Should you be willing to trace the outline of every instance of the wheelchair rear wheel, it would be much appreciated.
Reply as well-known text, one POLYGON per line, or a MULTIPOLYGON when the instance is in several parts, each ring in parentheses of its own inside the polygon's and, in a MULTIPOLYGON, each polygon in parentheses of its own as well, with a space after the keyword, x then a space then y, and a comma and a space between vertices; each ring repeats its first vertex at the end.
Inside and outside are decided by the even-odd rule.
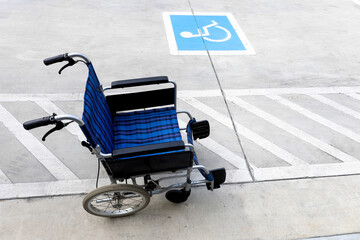
POLYGON ((108 217, 122 217, 130 215, 135 213, 143 209, 147 206, 150 201, 150 196, 147 191, 140 187, 135 185, 119 184, 114 184, 95 189, 87 195, 85 197, 83 201, 83 206, 85 210, 91 214, 99 216, 108 217))

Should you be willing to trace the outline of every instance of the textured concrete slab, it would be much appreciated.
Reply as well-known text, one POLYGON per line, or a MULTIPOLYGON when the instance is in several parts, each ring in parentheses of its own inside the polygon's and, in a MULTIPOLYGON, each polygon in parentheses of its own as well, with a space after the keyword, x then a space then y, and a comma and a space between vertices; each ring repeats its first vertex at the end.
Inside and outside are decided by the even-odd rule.
POLYGON ((347 176, 349 177, 268 182, 237 185, 227 185, 213 192, 207 191, 204 187, 193 189, 191 196, 185 204, 174 204, 167 201, 163 195, 155 195, 147 208, 135 215, 126 218, 110 219, 95 217, 88 214, 82 209, 81 203, 83 196, 74 196, 20 200, 0 201, 0 210, 1 216, 0 223, 3 227, 0 233, 0 237, 6 239, 61 239, 68 238, 72 239, 83 238, 89 239, 110 238, 115 235, 124 239, 221 239, 296 239, 319 236, 350 233, 360 231, 357 220, 359 216, 359 176, 347 176))

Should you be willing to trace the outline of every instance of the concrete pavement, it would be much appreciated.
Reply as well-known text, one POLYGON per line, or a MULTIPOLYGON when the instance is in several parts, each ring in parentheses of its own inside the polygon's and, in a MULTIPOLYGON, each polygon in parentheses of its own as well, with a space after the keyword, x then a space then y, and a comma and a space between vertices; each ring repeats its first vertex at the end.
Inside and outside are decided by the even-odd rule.
POLYGON ((242 184, 228 184, 213 192, 207 191, 204 187, 194 188, 188 201, 182 204, 173 204, 166 200, 163 195, 155 195, 146 209, 132 216, 118 219, 110 219, 95 217, 86 213, 81 206, 83 195, 2 201, 0 205, 2 231, 0 233, 0 239, 93 239, 108 238, 129 239, 265 239, 294 239, 359 232, 360 205, 359 176, 338 177, 265 182, 242 184))
MULTIPOLYGON (((0 160, 0 199, 13 199, 0 201, 0 239, 45 239, 119 237, 125 239, 220 239, 295 239, 326 236, 341 237, 337 235, 360 232, 359 216, 360 132, 360 44, 360 8, 357 0, 284 1, 257 1, 182 0, 170 2, 163 0, 148 1, 138 0, 125 3, 116 1, 48 1, 0 0, 0 64, 0 148, 3 154, 0 160), (188 110, 198 119, 209 119, 211 126, 211 136, 195 144, 201 163, 212 168, 224 166, 228 171, 227 185, 212 193, 197 187, 186 204, 173 205, 160 196, 154 196, 149 206, 143 211, 129 218, 110 220, 89 216, 81 207, 83 194, 93 189, 97 160, 79 145, 78 129, 70 128, 50 136, 45 143, 40 139, 48 129, 42 128, 28 132, 22 129, 21 123, 27 120, 61 112, 82 115, 82 95, 87 72, 84 66, 77 65, 58 75, 60 64, 45 67, 41 62, 44 58, 65 52, 82 52, 92 60, 101 82, 106 86, 115 80, 160 75, 167 75, 178 84, 179 110, 188 110), (231 14, 254 49, 256 55, 220 55, 210 51, 208 55, 171 55, 163 12, 211 14, 231 14), (245 158, 249 161, 251 171, 246 167, 245 158)), ((356 239, 357 234, 345 235, 356 239)), ((101 178, 107 177, 102 171, 101 178)))

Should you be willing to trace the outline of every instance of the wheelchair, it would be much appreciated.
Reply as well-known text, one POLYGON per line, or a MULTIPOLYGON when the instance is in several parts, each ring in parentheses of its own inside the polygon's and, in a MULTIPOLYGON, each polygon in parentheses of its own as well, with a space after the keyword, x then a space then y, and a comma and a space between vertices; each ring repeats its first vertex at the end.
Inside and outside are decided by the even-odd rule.
MULTIPOLYGON (((109 177, 111 185, 99 187, 96 181, 96 189, 87 194, 83 200, 83 207, 89 213, 97 216, 110 217, 121 217, 133 214, 143 209, 149 204, 150 198, 153 194, 165 193, 166 199, 177 204, 186 201, 190 194, 192 186, 199 185, 205 186, 211 191, 218 188, 225 182, 226 172, 224 168, 209 170, 204 166, 199 164, 193 142, 195 140, 208 137, 210 133, 209 121, 196 121, 188 111, 177 111, 176 84, 164 76, 115 81, 108 87, 103 88, 98 79, 91 62, 85 55, 78 53, 67 53, 45 59, 43 64, 48 65, 64 61, 68 63, 60 69, 59 74, 66 68, 80 62, 86 63, 89 71, 84 94, 84 105, 82 118, 68 114, 62 115, 53 115, 28 121, 23 124, 26 130, 49 125, 56 125, 44 135, 43 140, 50 134, 65 127, 72 122, 77 123, 88 141, 82 141, 81 145, 88 148, 90 152, 98 158, 109 177), (178 114, 185 114, 190 118, 185 128, 179 128, 178 114), (199 171, 200 180, 192 180, 193 169, 199 171), (180 183, 174 179, 184 179, 180 183)), ((98 168, 97 182, 99 178, 99 170, 98 168)))

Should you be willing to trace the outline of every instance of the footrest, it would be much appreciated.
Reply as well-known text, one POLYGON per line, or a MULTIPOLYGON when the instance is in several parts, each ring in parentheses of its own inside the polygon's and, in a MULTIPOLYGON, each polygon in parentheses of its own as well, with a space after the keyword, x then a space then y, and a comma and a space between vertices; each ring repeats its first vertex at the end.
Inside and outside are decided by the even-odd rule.
POLYGON ((208 137, 210 134, 210 126, 208 121, 206 120, 202 120, 204 121, 200 121, 192 123, 191 126, 193 132, 193 136, 194 140, 198 139, 202 139, 208 137))
MULTIPOLYGON (((226 172, 225 168, 220 168, 216 169, 210 170, 210 173, 213 175, 214 179, 214 189, 220 188, 220 185, 224 183, 226 179, 226 172)), ((210 190, 211 190, 211 183, 207 183, 207 189, 210 190)))
POLYGON ((188 198, 190 196, 191 190, 187 191, 184 190, 186 189, 181 189, 179 190, 171 190, 166 193, 166 195, 165 195, 168 200, 174 203, 178 203, 185 202, 188 198))

